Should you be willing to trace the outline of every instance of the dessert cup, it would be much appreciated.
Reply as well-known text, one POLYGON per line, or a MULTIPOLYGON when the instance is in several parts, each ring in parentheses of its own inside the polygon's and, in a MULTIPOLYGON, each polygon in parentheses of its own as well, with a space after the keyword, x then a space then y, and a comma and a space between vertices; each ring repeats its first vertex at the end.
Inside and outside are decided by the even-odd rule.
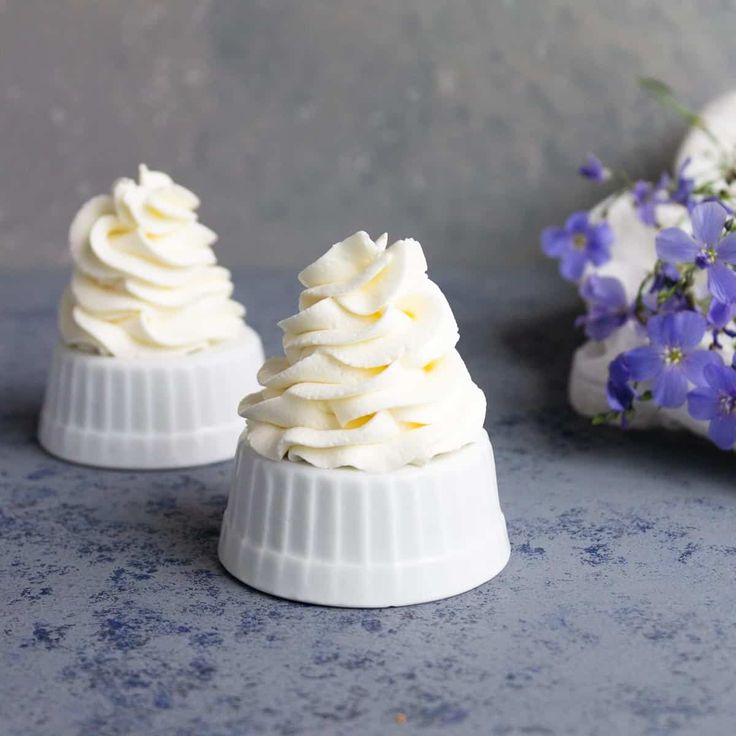
POLYGON ((385 607, 427 602, 461 593, 488 581, 504 567, 511 551, 499 503, 492 446, 483 426, 487 402, 456 349, 459 333, 451 308, 438 286, 429 279, 422 245, 410 238, 389 244, 386 233, 374 241, 362 230, 335 245, 298 275, 302 286, 298 313, 282 321, 284 355, 268 359, 257 375, 263 390, 244 396, 239 409, 247 424, 237 449, 234 479, 222 526, 219 555, 224 567, 243 582, 271 594, 310 603, 350 607, 385 607))
POLYGON ((244 432, 238 445, 234 478, 221 530, 219 557, 225 568, 239 580, 267 593, 304 602, 342 607, 385 607, 420 603, 452 596, 476 587, 497 575, 508 562, 510 550, 505 521, 499 505, 493 451, 487 434, 482 429, 476 441, 460 449, 437 457, 424 465, 406 467, 388 474, 345 469, 321 469, 301 462, 273 461, 253 451, 244 432))
POLYGON ((101 467, 125 469, 159 469, 192 466, 225 460, 233 457, 242 423, 235 410, 245 383, 255 389, 257 370, 263 359, 261 340, 252 329, 244 325, 241 336, 210 349, 187 355, 138 358, 116 358, 88 353, 59 344, 53 355, 39 427, 39 442, 48 452, 69 461, 101 467))
POLYGON ((259 336, 244 323, 245 307, 234 300, 230 271, 218 265, 213 246, 218 236, 198 220, 199 199, 193 192, 175 183, 167 174, 140 166, 138 180, 118 178, 109 193, 93 197, 80 208, 69 229, 69 245, 75 268, 59 304, 60 343, 54 351, 39 429, 39 441, 48 452, 70 461, 109 468, 146 469, 184 467, 232 458, 241 426, 235 410, 244 382, 253 388, 263 353, 259 336))

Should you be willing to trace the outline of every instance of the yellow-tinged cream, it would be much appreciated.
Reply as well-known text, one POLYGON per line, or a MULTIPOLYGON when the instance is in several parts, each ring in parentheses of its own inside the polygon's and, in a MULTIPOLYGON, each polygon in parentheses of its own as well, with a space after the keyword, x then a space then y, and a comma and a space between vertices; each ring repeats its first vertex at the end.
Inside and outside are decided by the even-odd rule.
POLYGON ((244 330, 244 307, 231 299, 233 287, 229 271, 217 265, 212 246, 217 238, 216 234, 198 221, 196 211, 200 202, 193 193, 172 181, 169 176, 141 165, 138 182, 124 178, 115 182, 111 194, 94 197, 82 207, 71 224, 69 238, 75 266, 73 277, 62 298, 59 319, 62 338, 67 345, 109 356, 134 358, 165 354, 182 354, 203 350, 239 336, 244 330))
POLYGON ((427 264, 419 242, 403 239, 388 247, 385 234, 375 242, 364 232, 359 232, 335 246, 298 276, 303 286, 298 313, 282 321, 284 356, 266 361, 258 376, 263 390, 242 399, 239 412, 247 419, 247 439, 255 451, 272 459, 302 460, 322 468, 353 467, 366 471, 387 472, 411 464, 424 464, 439 454, 453 451, 476 440, 483 425, 486 406, 484 394, 473 382, 455 346, 459 336, 452 310, 438 286, 426 277, 427 264))

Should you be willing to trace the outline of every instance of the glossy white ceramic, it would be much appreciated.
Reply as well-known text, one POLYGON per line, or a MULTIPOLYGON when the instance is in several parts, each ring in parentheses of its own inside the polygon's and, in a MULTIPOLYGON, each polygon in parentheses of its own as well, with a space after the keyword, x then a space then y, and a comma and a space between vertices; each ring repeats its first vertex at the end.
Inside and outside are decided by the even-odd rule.
POLYGON ((219 554, 224 567, 238 579, 258 589, 285 598, 326 605, 354 607, 380 607, 412 604, 444 598, 472 589, 497 575, 508 562, 510 550, 504 516, 500 510, 492 446, 484 431, 475 443, 419 466, 411 466, 388 474, 370 473, 349 469, 324 470, 302 463, 269 460, 255 453, 241 436, 232 487, 222 526, 219 554))
POLYGON ((69 461, 101 467, 136 469, 174 468, 212 463, 233 457, 244 422, 237 414, 238 403, 244 392, 257 389, 256 373, 264 359, 260 338, 247 326, 243 338, 207 351, 185 356, 136 359, 126 359, 87 354, 59 344, 55 349, 48 377, 39 430, 39 441, 48 452, 69 461))

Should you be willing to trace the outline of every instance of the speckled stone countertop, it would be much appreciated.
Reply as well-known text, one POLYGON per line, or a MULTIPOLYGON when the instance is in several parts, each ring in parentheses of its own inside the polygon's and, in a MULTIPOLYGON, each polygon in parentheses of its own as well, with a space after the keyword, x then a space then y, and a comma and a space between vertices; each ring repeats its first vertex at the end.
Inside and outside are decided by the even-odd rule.
MULTIPOLYGON (((57 273, 0 276, 0 606, 2 613, 0 694, 1 732, 10 736, 36 734, 176 734, 180 735, 295 734, 725 734, 736 728, 736 459, 688 436, 598 429, 570 412, 565 399, 566 370, 574 344, 575 294, 550 274, 510 273, 493 277, 443 272, 433 274, 447 292, 461 327, 460 349, 489 400, 488 427, 496 449, 500 491, 513 549, 511 561, 499 578, 455 599, 412 607, 371 611, 330 609, 282 601, 246 588, 223 572, 215 553, 231 468, 229 463, 175 472, 113 472, 69 465, 46 455, 35 443, 35 430, 49 353, 55 339, 55 303, 67 274, 57 273)), ((298 290, 294 274, 261 273, 238 279, 238 293, 271 353, 279 348, 275 319, 291 314, 298 290)))

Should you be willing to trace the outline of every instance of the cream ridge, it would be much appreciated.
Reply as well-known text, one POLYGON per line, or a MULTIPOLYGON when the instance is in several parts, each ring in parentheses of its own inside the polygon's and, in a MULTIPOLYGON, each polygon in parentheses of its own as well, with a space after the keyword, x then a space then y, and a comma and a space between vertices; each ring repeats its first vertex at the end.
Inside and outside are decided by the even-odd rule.
POLYGON ((96 196, 83 205, 71 224, 69 240, 75 267, 72 279, 61 300, 59 322, 62 339, 68 346, 109 356, 131 358, 197 352, 240 336, 244 329, 244 307, 231 299, 233 287, 229 271, 218 265, 212 246, 217 238, 216 234, 197 220, 199 199, 189 190, 173 182, 169 176, 141 165, 138 182, 124 177, 115 182, 110 195, 96 196))
POLYGON ((388 248, 386 234, 374 242, 365 232, 359 232, 337 244, 298 276, 303 288, 297 314, 278 323, 283 332, 284 356, 267 360, 257 377, 264 390, 243 398, 239 413, 247 419, 247 438, 254 451, 273 460, 300 460, 322 468, 351 467, 366 471, 388 472, 410 464, 424 464, 439 454, 451 452, 477 440, 482 429, 486 407, 484 394, 473 382, 455 346, 459 338, 457 324, 444 294, 426 275, 427 265, 421 245, 413 239, 399 240, 388 248))

